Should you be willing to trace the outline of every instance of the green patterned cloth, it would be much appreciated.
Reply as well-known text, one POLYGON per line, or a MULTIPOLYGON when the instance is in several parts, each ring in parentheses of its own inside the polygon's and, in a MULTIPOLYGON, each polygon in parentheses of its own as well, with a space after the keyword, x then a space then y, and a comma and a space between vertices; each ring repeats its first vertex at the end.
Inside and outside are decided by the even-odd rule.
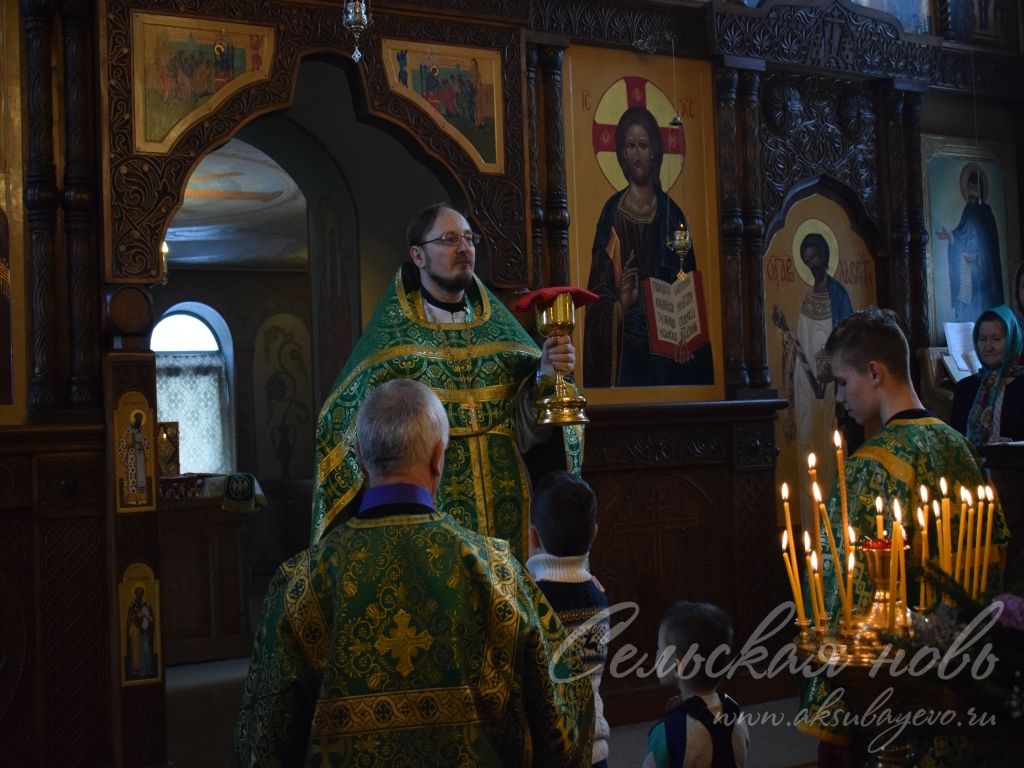
POLYGON ((235 766, 531 766, 590 766, 595 707, 590 682, 577 655, 556 653, 565 636, 557 615, 512 554, 507 541, 485 537, 453 524, 448 516, 416 506, 417 511, 376 518, 353 517, 328 531, 321 542, 283 564, 269 586, 235 734, 235 766))
MULTIPOLYGON (((965 486, 974 495, 978 486, 987 484, 980 457, 963 436, 927 411, 917 410, 899 413, 849 457, 845 467, 849 522, 860 535, 875 538, 875 499, 880 496, 884 502, 884 524, 890 538, 893 522, 892 499, 900 500, 908 542, 920 534, 915 512, 920 503, 919 487, 924 484, 929 490, 929 499, 941 498, 939 478, 946 477, 950 497, 957 502, 950 507, 956 524, 952 532, 954 547, 959 530, 960 486, 965 486)), ((850 743, 852 733, 847 729, 824 728, 814 715, 827 694, 824 678, 811 678, 805 688, 802 704, 810 714, 810 720, 798 723, 799 729, 824 741, 841 746, 850 743)), ((819 533, 822 542, 824 595, 827 613, 836 620, 842 616, 833 563, 825 533, 819 533)), ((872 592, 863 563, 859 559, 854 574, 854 613, 870 606, 872 592)), ((832 492, 827 505, 836 544, 842 543, 840 493, 837 485, 832 492)), ((1002 511, 998 506, 993 526, 993 545, 1002 549, 1010 537, 1002 511)), ((928 528, 931 554, 938 552, 935 526, 931 521, 928 528)), ((988 582, 990 588, 999 585, 999 569, 993 565, 988 582)))
MULTIPOLYGON (((450 439, 437 506, 459 523, 480 533, 510 540, 514 556, 526 561, 530 482, 517 444, 515 419, 521 397, 529 396, 541 351, 512 314, 477 279, 466 294, 472 302, 469 323, 434 323, 426 320, 416 272, 399 270, 361 339, 338 378, 320 414, 316 437, 317 469, 314 491, 311 542, 316 543, 334 521, 351 516, 350 506, 363 484, 354 448, 356 415, 368 392, 386 380, 411 377, 431 387, 443 403, 450 421, 450 439)), ((578 474, 582 465, 583 431, 581 426, 562 427, 568 471, 578 474)))

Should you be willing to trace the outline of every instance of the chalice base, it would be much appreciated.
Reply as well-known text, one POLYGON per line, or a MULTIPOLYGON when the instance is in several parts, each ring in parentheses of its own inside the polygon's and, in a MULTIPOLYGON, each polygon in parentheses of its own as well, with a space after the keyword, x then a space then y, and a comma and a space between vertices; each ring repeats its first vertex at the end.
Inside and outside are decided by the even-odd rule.
POLYGON ((561 395, 557 393, 534 402, 539 412, 536 421, 538 426, 553 425, 561 425, 584 424, 590 422, 584 411, 586 400, 582 395, 568 394, 561 395))

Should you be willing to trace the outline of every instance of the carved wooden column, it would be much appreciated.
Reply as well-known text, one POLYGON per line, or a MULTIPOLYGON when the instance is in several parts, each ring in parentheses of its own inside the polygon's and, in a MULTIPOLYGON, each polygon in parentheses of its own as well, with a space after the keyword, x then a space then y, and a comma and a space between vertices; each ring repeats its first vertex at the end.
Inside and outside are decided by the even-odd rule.
POLYGON ((70 275, 69 290, 71 329, 71 380, 70 401, 74 406, 95 408, 100 405, 98 341, 98 264, 96 242, 96 175, 93 101, 91 44, 92 14, 95 3, 90 0, 62 0, 61 9, 63 21, 65 97, 65 140, 66 162, 64 184, 64 218, 70 275))
POLYGON ((756 389, 769 388, 771 381, 767 355, 764 273, 764 219, 762 203, 761 136, 760 71, 744 70, 740 73, 738 94, 739 134, 742 138, 742 193, 744 294, 746 311, 745 324, 741 306, 740 322, 745 334, 747 355, 746 360, 750 386, 756 389))
POLYGON ((526 52, 526 68, 529 166, 530 187, 531 245, 532 256, 531 287, 536 288, 544 285, 543 235, 545 218, 540 186, 537 125, 537 91, 536 87, 538 60, 538 47, 534 44, 528 44, 526 52))
POLYGON ((910 341, 912 349, 929 346, 929 322, 927 291, 927 245, 929 237, 925 219, 921 165, 920 119, 922 101, 920 93, 908 93, 905 100, 904 119, 904 144, 906 155, 906 194, 909 237, 908 264, 909 274, 909 292, 911 312, 910 341))
MULTIPOLYGON (((742 284, 743 220, 737 184, 739 169, 737 158, 737 141, 736 100, 738 73, 734 68, 720 67, 716 74, 717 145, 721 212, 720 226, 723 286, 738 286, 742 284)), ((723 333, 726 362, 726 387, 729 394, 747 387, 749 382, 743 351, 743 299, 740 292, 728 290, 724 292, 726 299, 723 309, 724 323, 723 333)))
POLYGON ((25 34, 28 85, 26 94, 28 157, 25 184, 25 209, 29 232, 32 281, 32 373, 29 389, 29 408, 35 410, 57 407, 65 403, 58 360, 58 318, 57 297, 55 240, 58 199, 54 161, 53 130, 53 99, 51 64, 52 20, 55 4, 54 0, 20 0, 25 34))
POLYGON ((568 239, 569 219, 566 180, 565 143, 562 97, 562 68, 564 56, 564 48, 546 45, 540 48, 540 59, 543 85, 544 137, 546 176, 546 202, 544 223, 547 235, 547 283, 553 285, 565 285, 569 283, 568 255, 568 239))
POLYGON ((903 119, 905 96, 903 92, 888 87, 884 93, 887 165, 883 183, 887 186, 888 212, 888 259, 886 264, 884 289, 879 292, 884 304, 894 310, 905 333, 910 334, 911 314, 910 303, 906 300, 909 294, 908 275, 908 258, 910 239, 906 200, 907 181, 906 170, 907 166, 903 119))

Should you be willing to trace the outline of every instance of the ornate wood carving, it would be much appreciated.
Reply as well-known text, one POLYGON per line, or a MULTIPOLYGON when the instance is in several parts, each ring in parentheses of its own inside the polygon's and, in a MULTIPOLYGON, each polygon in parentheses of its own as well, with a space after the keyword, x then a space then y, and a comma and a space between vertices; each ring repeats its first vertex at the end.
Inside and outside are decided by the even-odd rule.
POLYGON ((78 407, 97 407, 100 403, 97 303, 98 285, 96 235, 96 175, 94 159, 95 143, 93 101, 92 14, 95 4, 89 0, 61 0, 64 46, 65 122, 65 168, 63 201, 67 252, 70 275, 71 363, 70 403, 78 407))
MULTIPOLYGON (((885 282, 880 286, 885 291, 879 295, 885 305, 895 311, 905 332, 910 333, 910 303, 906 300, 909 295, 908 274, 908 257, 910 238, 906 202, 907 179, 903 113, 905 94, 890 88, 883 95, 886 113, 886 139, 887 159, 884 177, 889 202, 888 219, 889 248, 885 265, 885 282)), ((916 184, 921 183, 915 178, 911 183, 916 184)))
POLYGON ((761 75, 758 71, 745 70, 740 73, 738 99, 742 155, 742 196, 744 284, 745 305, 748 310, 745 318, 741 315, 747 343, 746 367, 752 387, 762 389, 770 386, 765 327, 765 296, 763 258, 765 224, 761 203, 762 181, 760 149, 760 95, 761 75))
POLYGON ((539 53, 536 44, 528 44, 526 55, 527 110, 529 139, 529 161, 531 236, 531 250, 533 262, 532 287, 536 288, 545 285, 543 239, 545 217, 540 184, 539 170, 540 166, 537 117, 537 74, 539 53))
POLYGON ((589 43, 611 44, 628 48, 640 44, 645 52, 670 53, 673 38, 676 53, 699 54, 708 52, 706 17, 707 8, 695 7, 650 8, 618 6, 599 2, 573 2, 565 0, 538 0, 531 5, 530 29, 568 35, 585 40, 589 43))
POLYGON ((768 3, 755 10, 736 5, 717 4, 713 7, 716 53, 761 59, 784 65, 833 70, 842 73, 929 80, 935 71, 940 46, 924 39, 904 40, 899 27, 889 17, 865 8, 856 8, 839 0, 819 0, 812 4, 793 5, 780 2, 768 3))
MULTIPOLYGON (((450 169, 453 179, 462 185, 472 206, 470 214, 487 241, 494 283, 502 287, 527 284, 526 240, 520 34, 507 28, 448 22, 442 19, 393 15, 377 10, 372 28, 361 42, 364 54, 359 70, 365 88, 366 106, 372 116, 400 126, 450 169), (480 173, 471 158, 420 109, 390 89, 379 53, 381 36, 499 49, 502 54, 505 122, 505 173, 498 175, 480 173)), ((295 69, 304 54, 325 50, 348 54, 350 43, 336 5, 289 3, 258 3, 246 8, 246 20, 274 26, 278 39, 277 55, 270 79, 234 94, 218 110, 184 133, 170 155, 143 155, 133 152, 131 116, 130 23, 131 9, 167 12, 163 0, 109 0, 106 17, 108 104, 106 119, 109 134, 110 236, 108 279, 117 282, 150 282, 158 274, 158 241, 181 197, 189 173, 202 155, 232 135, 242 123, 261 113, 287 106, 292 96, 295 69)), ((224 0, 208 0, 189 12, 191 16, 231 17, 239 10, 224 0)))
POLYGON ((545 225, 547 236, 547 274, 551 285, 568 285, 568 240, 569 218, 566 179, 565 142, 562 95, 562 66, 564 55, 563 49, 553 46, 543 46, 540 51, 543 93, 546 173, 546 202, 545 225))
MULTIPOLYGON (((31 601, 32 589, 32 566, 30 558, 32 549, 30 514, 26 509, 21 514, 0 517, 0 594, 4 595, 0 603, 0 657, 3 661, 0 665, 0 741, 4 746, 4 759, 11 765, 31 765, 34 761, 33 751, 31 654, 29 640, 31 636, 30 627, 34 625, 31 601)), ((12 468, 12 463, 0 464, 0 478, 4 468, 12 468)), ((29 457, 17 457, 27 464, 29 457)), ((2 485, 0 485, 0 499, 4 498, 2 485)), ((26 474, 26 485, 29 481, 30 474, 26 474)))
MULTIPOLYGON (((719 194, 721 209, 720 227, 723 273, 723 286, 742 286, 742 270, 743 219, 737 180, 740 176, 737 148, 739 140, 736 112, 737 70, 730 68, 720 68, 716 73, 716 111, 719 194)), ((746 387, 749 381, 744 359, 743 297, 734 293, 724 305, 724 342, 726 361, 726 387, 732 391, 746 387)))
POLYGON ((32 491, 32 476, 31 461, 28 456, 0 456, 0 509, 8 508, 31 507, 32 491))
POLYGON ((90 511, 94 512, 101 507, 103 496, 100 483, 104 480, 102 459, 98 454, 61 453, 61 454, 41 456, 36 459, 35 474, 37 478, 36 503, 39 516, 65 515, 69 510, 90 511))
POLYGON ((105 542, 103 519, 93 509, 93 516, 45 519, 38 523, 40 580, 37 599, 39 614, 39 653, 38 658, 41 701, 46 701, 46 722, 43 758, 38 763, 46 765, 111 765, 109 669, 105 542))
MULTIPOLYGON (((483 19, 491 19, 498 18, 509 22, 526 20, 530 4, 528 0, 487 0, 483 3, 479 0, 431 0, 429 11, 433 14, 451 13, 483 19)), ((406 9, 423 12, 424 6, 422 0, 375 0, 372 10, 375 12, 382 8, 406 9)))
POLYGON ((54 163, 51 55, 52 20, 56 0, 20 0, 25 33, 28 82, 26 97, 28 159, 25 180, 25 209, 29 232, 32 282, 32 353, 33 369, 29 389, 29 407, 34 410, 52 408, 63 404, 64 396, 57 356, 59 312, 57 306, 57 280, 55 242, 58 193, 54 163))
POLYGON ((733 466, 742 471, 757 469, 770 470, 774 468, 777 451, 775 437, 774 425, 769 422, 735 424, 732 438, 733 452, 733 466))
POLYGON ((925 219, 921 159, 920 119, 922 99, 919 93, 908 93, 906 97, 903 126, 905 141, 907 190, 906 205, 909 234, 908 266, 911 314, 910 341, 912 349, 929 346, 929 324, 927 290, 927 245, 929 237, 925 219))
POLYGON ((863 202, 869 214, 877 221, 880 217, 880 204, 876 180, 878 144, 876 110, 872 93, 865 84, 795 74, 767 73, 762 94, 763 116, 762 168, 764 175, 764 216, 769 220, 779 211, 785 194, 801 181, 826 173, 850 187, 863 202))
MULTIPOLYGON (((636 600, 639 612, 624 609, 612 619, 616 624, 631 621, 611 645, 609 659, 626 644, 648 649, 663 610, 683 593, 693 600, 709 600, 724 607, 735 619, 737 637, 745 638, 785 596, 785 581, 775 561, 777 550, 765 548, 764 542, 775 540, 777 527, 772 488, 775 456, 774 413, 784 400, 753 400, 685 405, 595 406, 587 409, 590 417, 583 474, 601 500, 600 530, 590 558, 612 604, 636 600)), ((656 717, 665 699, 656 681, 629 672, 636 659, 613 670, 611 663, 602 686, 608 714, 628 721, 656 717)))
POLYGON ((941 52, 932 79, 933 84, 940 88, 1018 101, 1024 100, 1024 63, 1019 56, 970 50, 944 48, 941 52))
POLYGON ((156 385, 155 364, 155 355, 142 356, 138 353, 134 353, 126 360, 116 353, 111 353, 111 362, 112 379, 111 388, 111 399, 114 404, 127 391, 139 391, 145 394, 151 404, 155 402, 156 385))

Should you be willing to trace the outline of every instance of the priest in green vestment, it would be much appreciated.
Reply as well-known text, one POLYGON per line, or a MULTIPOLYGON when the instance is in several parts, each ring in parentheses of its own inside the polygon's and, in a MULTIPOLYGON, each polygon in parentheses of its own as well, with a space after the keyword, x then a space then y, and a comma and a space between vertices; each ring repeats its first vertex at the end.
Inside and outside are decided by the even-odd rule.
POLYGON ((526 560, 530 482, 522 454, 540 444, 561 438, 564 458, 564 469, 577 474, 582 465, 583 427, 536 427, 531 390, 559 371, 571 373, 576 356, 569 335, 552 336, 540 349, 515 318, 474 275, 476 235, 460 213, 442 204, 422 210, 410 223, 407 234, 412 262, 400 269, 338 379, 321 412, 316 437, 317 464, 311 542, 317 542, 335 521, 350 517, 362 483, 354 448, 355 412, 372 389, 390 378, 415 378, 435 390, 449 415, 451 441, 437 504, 458 523, 483 534, 508 540, 517 559, 526 560))
POLYGON ((594 716, 592 688, 578 656, 566 648, 565 633, 554 611, 511 552, 508 542, 466 530, 432 504, 441 482, 449 427, 447 413, 436 396, 421 383, 406 379, 387 382, 370 393, 361 410, 356 429, 357 450, 369 481, 357 513, 333 526, 318 542, 280 567, 268 589, 235 735, 235 766, 538 766, 590 766, 594 716))
MULTIPOLYGON (((899 500, 909 541, 920 536, 918 523, 912 512, 919 504, 921 485, 928 487, 930 499, 940 498, 940 478, 945 478, 951 493, 955 490, 957 503, 952 505, 954 538, 959 530, 959 486, 974 492, 987 481, 979 455, 961 434, 924 409, 910 381, 909 346, 893 312, 873 307, 854 313, 836 326, 825 346, 836 385, 836 399, 861 426, 878 423, 882 426, 844 462, 849 524, 863 536, 876 537, 875 498, 882 497, 885 507, 883 522, 890 538, 893 523, 892 500, 899 500)), ((836 712, 819 710, 827 695, 824 679, 812 678, 805 689, 803 704, 808 714, 796 727, 830 745, 845 747, 852 742, 853 730, 836 726, 836 712)), ((825 609, 834 620, 842 615, 835 570, 826 537, 821 530, 825 609)), ((999 585, 999 556, 1010 536, 1000 507, 994 517, 993 548, 989 585, 999 585)), ((853 612, 866 610, 873 596, 865 568, 855 568, 853 612)), ((842 543, 840 489, 835 487, 826 505, 835 543, 842 543)), ((935 525, 930 525, 931 552, 936 552, 935 525)), ((935 765, 935 748, 920 764, 935 765)), ((938 751, 947 750, 948 744, 938 743, 938 751)))

